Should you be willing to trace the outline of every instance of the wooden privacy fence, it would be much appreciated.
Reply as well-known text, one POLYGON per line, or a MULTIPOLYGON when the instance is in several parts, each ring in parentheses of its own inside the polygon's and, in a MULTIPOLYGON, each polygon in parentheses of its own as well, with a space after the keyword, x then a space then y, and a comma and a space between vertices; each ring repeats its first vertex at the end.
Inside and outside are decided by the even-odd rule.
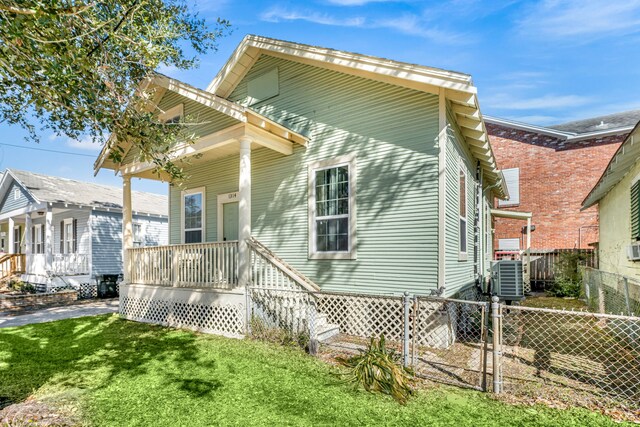
POLYGON ((580 264, 587 267, 598 268, 597 252, 592 249, 557 249, 555 250, 532 250, 531 255, 532 259, 531 264, 531 282, 533 290, 543 290, 546 284, 554 283, 556 268, 563 254, 580 254, 584 256, 584 260, 580 264))

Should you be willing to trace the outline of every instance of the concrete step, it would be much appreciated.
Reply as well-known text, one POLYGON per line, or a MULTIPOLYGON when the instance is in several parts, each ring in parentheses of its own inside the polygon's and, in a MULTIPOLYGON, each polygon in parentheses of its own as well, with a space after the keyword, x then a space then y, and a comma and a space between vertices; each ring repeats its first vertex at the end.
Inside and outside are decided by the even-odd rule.
POLYGON ((339 334, 339 326, 336 324, 330 324, 325 324, 320 327, 316 327, 316 338, 319 342, 323 342, 333 337, 334 336, 339 334))

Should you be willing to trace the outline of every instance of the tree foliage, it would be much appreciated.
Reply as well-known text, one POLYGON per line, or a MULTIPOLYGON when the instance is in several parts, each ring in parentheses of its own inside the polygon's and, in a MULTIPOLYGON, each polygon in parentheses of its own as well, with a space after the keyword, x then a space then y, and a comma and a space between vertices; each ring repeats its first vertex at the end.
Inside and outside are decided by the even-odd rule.
POLYGON ((140 160, 154 163, 157 171, 165 171, 174 179, 182 178, 182 171, 167 155, 167 149, 179 138, 188 138, 187 123, 162 123, 158 121, 159 107, 147 108, 154 92, 140 89, 140 83, 151 77, 159 66, 189 69, 198 65, 198 56, 215 49, 218 38, 228 33, 229 23, 219 18, 211 27, 195 13, 190 12, 185 0, 112 0, 108 1, 76 0, 0 0, 0 121, 25 128, 31 139, 38 140, 39 131, 47 130, 76 139, 89 137, 95 142, 110 144, 112 160, 120 162, 126 140, 140 150, 140 160))

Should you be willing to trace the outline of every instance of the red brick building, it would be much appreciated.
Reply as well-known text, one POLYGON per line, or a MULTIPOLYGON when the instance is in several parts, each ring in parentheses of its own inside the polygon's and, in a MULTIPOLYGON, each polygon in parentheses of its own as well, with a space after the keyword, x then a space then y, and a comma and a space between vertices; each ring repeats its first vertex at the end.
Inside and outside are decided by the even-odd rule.
MULTIPOLYGON (((590 243, 598 242, 598 228, 597 207, 580 212, 581 203, 598 180, 616 150, 640 118, 640 110, 545 127, 532 125, 501 119, 484 117, 490 140, 499 168, 503 170, 512 199, 507 202, 497 202, 495 208, 533 213, 533 223, 536 227, 531 240, 532 250, 576 248, 588 248, 590 243)), ((495 246, 498 250, 524 246, 522 240, 522 221, 497 218, 495 222, 495 246)))

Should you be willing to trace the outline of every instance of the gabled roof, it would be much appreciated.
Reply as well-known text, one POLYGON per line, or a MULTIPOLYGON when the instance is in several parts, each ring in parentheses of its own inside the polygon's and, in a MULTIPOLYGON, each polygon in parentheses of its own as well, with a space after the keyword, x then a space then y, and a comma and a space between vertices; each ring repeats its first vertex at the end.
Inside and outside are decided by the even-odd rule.
POLYGON ((605 197, 612 188, 619 183, 632 168, 640 158, 640 122, 638 122, 631 132, 620 146, 613 156, 599 180, 584 200, 582 205, 582 209, 586 209, 592 206, 605 197))
MULTIPOLYGON (((157 73, 140 84, 139 91, 143 92, 152 86, 159 89, 155 94, 155 99, 147 101, 151 111, 168 90, 193 101, 206 106, 236 120, 240 123, 246 123, 254 125, 260 129, 283 139, 303 145, 309 141, 307 137, 267 118, 260 114, 248 108, 178 80, 157 73)), ((103 167, 115 168, 109 158, 112 146, 109 141, 103 148, 94 164, 94 175, 103 167)), ((130 144, 124 142, 121 147, 126 151, 130 148, 130 144)))
MULTIPOLYGON (((118 210, 122 209, 123 192, 121 188, 114 187, 51 176, 26 171, 11 169, 6 169, 0 181, 0 193, 4 194, 9 190, 11 182, 15 181, 25 189, 39 203, 69 204, 70 205, 91 207, 99 209, 111 209, 118 210)), ((135 213, 168 216, 168 200, 166 196, 144 192, 132 191, 132 209, 135 213)))
POLYGON ((506 196, 506 186, 501 173, 497 168, 477 98, 477 91, 470 76, 462 73, 400 62, 382 58, 251 35, 247 35, 242 41, 221 70, 208 86, 207 91, 221 98, 227 98, 257 60, 263 54, 333 70, 370 79, 434 94, 442 93, 449 102, 454 116, 472 153, 480 162, 489 184, 496 185, 496 193, 500 196, 506 196))
POLYGON ((489 123, 549 136, 554 137, 562 141, 577 141, 602 137, 625 134, 631 131, 635 125, 640 119, 640 110, 634 110, 575 121, 549 126, 540 126, 513 120, 487 116, 484 116, 485 121, 489 123))

